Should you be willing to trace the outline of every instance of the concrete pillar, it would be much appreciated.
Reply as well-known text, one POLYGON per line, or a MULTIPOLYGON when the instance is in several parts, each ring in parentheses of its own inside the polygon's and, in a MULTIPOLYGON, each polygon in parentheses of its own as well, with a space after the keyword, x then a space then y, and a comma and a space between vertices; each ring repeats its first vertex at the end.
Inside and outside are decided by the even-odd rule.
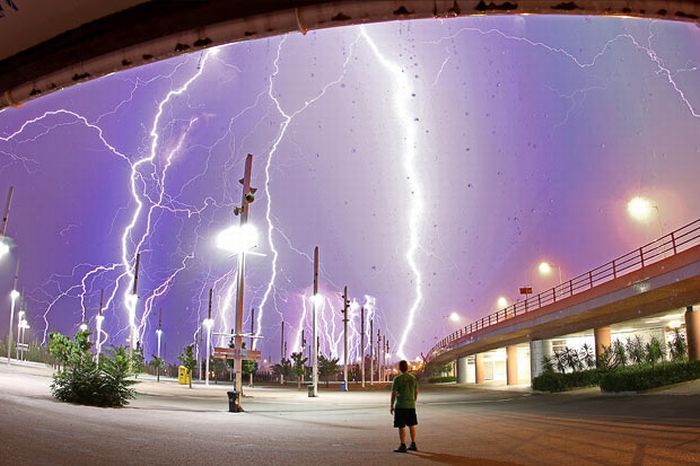
POLYGON ((553 353, 551 340, 534 340, 530 342, 530 362, 531 380, 543 373, 543 361, 544 357, 551 357, 553 353))
POLYGON ((468 364, 467 357, 457 358, 456 365, 457 372, 456 381, 458 384, 466 384, 468 379, 467 370, 468 364))
POLYGON ((605 348, 609 348, 611 345, 611 330, 609 326, 604 327, 596 328, 594 330, 595 349, 595 353, 596 359, 604 352, 605 348))
POLYGON ((506 361, 506 371, 507 385, 516 385, 518 382, 518 376, 517 353, 517 345, 511 345, 506 347, 506 352, 507 356, 506 361))
POLYGON ((700 310, 694 310, 692 306, 687 306, 685 314, 686 332, 688 347, 688 352, 689 360, 700 360, 700 310))
POLYGON ((485 379, 484 374, 484 357, 483 353, 477 353, 475 356, 475 384, 483 384, 485 379))

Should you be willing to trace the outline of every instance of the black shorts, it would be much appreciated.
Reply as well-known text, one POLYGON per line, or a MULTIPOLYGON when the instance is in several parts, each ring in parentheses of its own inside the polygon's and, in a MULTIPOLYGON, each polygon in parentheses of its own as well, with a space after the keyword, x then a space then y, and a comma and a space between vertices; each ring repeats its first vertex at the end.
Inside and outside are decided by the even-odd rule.
POLYGON ((396 408, 394 411, 394 428, 403 428, 407 426, 414 426, 418 424, 417 419, 416 412, 415 408, 396 408))

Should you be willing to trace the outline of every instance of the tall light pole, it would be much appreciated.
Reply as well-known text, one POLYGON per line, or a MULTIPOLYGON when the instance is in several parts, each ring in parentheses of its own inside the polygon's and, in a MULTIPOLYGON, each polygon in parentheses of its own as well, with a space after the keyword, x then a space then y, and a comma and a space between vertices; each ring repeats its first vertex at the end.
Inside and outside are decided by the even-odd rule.
MULTIPOLYGON (((234 355, 235 375, 235 383, 234 390, 238 395, 236 398, 236 412, 242 411, 241 403, 242 387, 242 343, 244 300, 245 252, 243 248, 238 255, 238 263, 235 326, 235 351, 234 355)), ((252 154, 248 154, 245 161, 244 172, 243 178, 239 180, 243 187, 242 192, 242 202, 240 208, 233 211, 240 214, 240 228, 243 229, 247 223, 249 208, 249 203, 254 201, 254 197, 256 189, 251 187, 252 154)))
POLYGON ((365 349, 364 351, 365 345, 365 328, 364 305, 361 308, 361 319, 360 352, 361 376, 361 384, 364 389, 365 386, 365 349))
POLYGON ((317 308, 320 298, 318 294, 318 277, 319 255, 319 248, 317 245, 314 250, 313 290, 312 303, 312 336, 313 340, 312 377, 312 391, 308 396, 317 397, 318 395, 318 349, 317 324, 317 308))
POLYGON ((348 312, 349 307, 348 288, 349 287, 345 286, 343 296, 343 308, 341 312, 343 316, 344 340, 344 356, 343 354, 344 362, 344 370, 343 374, 344 388, 346 392, 348 389, 348 355, 347 334, 348 312))
POLYGON ((137 346, 138 341, 136 321, 136 309, 138 298, 138 281, 140 262, 140 252, 136 254, 133 286, 129 304, 130 334, 130 360, 133 356, 133 353, 137 346))
POLYGON ((4 256, 9 253, 10 249, 10 242, 8 238, 6 238, 6 232, 9 216, 13 194, 14 187, 10 186, 1 224, 0 222, 0 259, 4 256))
POLYGON ((541 275, 546 276, 550 275, 552 273, 552 269, 556 267, 558 271, 558 277, 560 286, 562 283, 562 273, 560 265, 554 264, 546 261, 542 261, 538 266, 538 270, 541 275))
MULTIPOLYGON (((254 334, 255 312, 255 308, 251 308, 251 317, 250 334, 251 336, 249 349, 253 349, 254 338, 254 334)), ((253 371, 251 371, 249 375, 249 386, 253 388, 253 371)))
MULTIPOLYGON (((101 345, 102 337, 101 339, 102 329, 102 325, 104 320, 103 309, 103 305, 104 289, 101 289, 98 313, 95 320, 96 322, 96 338, 97 336, 96 345, 96 359, 98 364, 101 351, 101 345)), ((160 336, 159 341, 160 343, 160 336)))
POLYGON ((370 319, 370 340, 369 344, 370 354, 370 385, 374 385, 374 327, 374 319, 370 319))
POLYGON ((210 358, 211 338, 212 328, 214 322, 212 318, 212 308, 213 288, 210 288, 209 293, 208 316, 205 322, 205 326, 207 335, 206 344, 206 357, 205 368, 206 374, 205 379, 205 383, 208 387, 209 383, 210 371, 210 358))
POLYGON ((13 284, 13 288, 10 293, 11 303, 10 312, 10 316, 9 333, 7 343, 7 363, 9 367, 11 358, 11 343, 13 340, 13 332, 14 314, 16 302, 20 295, 19 291, 17 291, 17 286, 19 269, 20 263, 19 258, 17 261, 13 284))
POLYGON ((377 331, 377 346, 376 350, 377 358, 377 381, 381 383, 382 379, 381 375, 382 373, 382 358, 381 360, 382 349, 381 351, 382 346, 381 333, 379 329, 377 331))

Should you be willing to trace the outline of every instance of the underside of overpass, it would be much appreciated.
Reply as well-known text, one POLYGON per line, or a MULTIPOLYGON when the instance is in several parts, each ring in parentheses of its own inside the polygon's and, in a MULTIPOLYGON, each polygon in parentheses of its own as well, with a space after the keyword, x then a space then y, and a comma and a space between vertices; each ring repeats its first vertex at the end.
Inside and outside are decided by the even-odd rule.
MULTIPOLYGON (((522 15, 529 14, 618 16, 661 19, 698 23, 700 16, 700 0, 663 1, 659 0, 578 0, 574 1, 550 0, 533 0, 496 2, 453 0, 338 0, 334 1, 312 0, 257 0, 253 2, 232 2, 228 0, 208 0, 204 1, 147 1, 87 22, 61 32, 54 37, 8 56, 0 57, 0 107, 15 106, 44 94, 121 70, 205 48, 233 42, 293 32, 305 33, 309 30, 385 21, 491 15, 522 15)), ((0 35, 6 44, 12 42, 12 37, 3 37, 1 28, 0 35)))

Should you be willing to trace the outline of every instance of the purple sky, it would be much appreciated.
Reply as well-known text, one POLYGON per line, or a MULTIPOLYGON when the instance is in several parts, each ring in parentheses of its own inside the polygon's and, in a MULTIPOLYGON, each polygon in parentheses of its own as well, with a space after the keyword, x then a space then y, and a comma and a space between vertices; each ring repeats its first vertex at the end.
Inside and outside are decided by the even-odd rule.
MULTIPOLYGON (((106 345, 126 343, 129 315, 124 301, 136 248, 142 252, 136 315, 148 357, 155 352, 155 331, 161 306, 168 360, 190 341, 206 312, 209 287, 215 287, 215 332, 231 329, 236 264, 213 247, 216 233, 235 220, 231 209, 239 200, 244 154, 253 153, 253 185, 259 188, 250 217, 261 233, 260 256, 248 257, 246 308, 256 307, 264 354, 279 358, 280 319, 287 321, 289 353, 297 347, 305 296, 310 294, 313 246, 321 247, 323 308, 320 319, 323 352, 342 355, 339 293, 345 284, 360 303, 369 295, 376 300, 376 319, 392 347, 411 359, 458 326, 443 317, 456 310, 465 323, 495 310, 498 295, 516 300, 518 287, 529 282, 536 290, 553 285, 555 278, 537 277, 535 264, 544 259, 560 264, 564 277, 581 273, 700 216, 700 194, 697 181, 700 140, 700 32, 693 24, 576 17, 497 17, 401 22, 329 30, 241 43, 150 65, 70 88, 0 114, 0 195, 14 184, 15 200, 8 231, 18 245, 0 265, 0 294, 8 297, 15 257, 21 257, 20 288, 25 291, 33 335, 42 341, 45 329, 73 333, 84 317, 93 325, 101 287, 111 299, 105 314, 106 345), (626 215, 626 202, 634 195, 645 195, 658 205, 658 218, 640 225, 626 215)), ((0 331, 7 332, 7 319, 0 319, 0 331)))

